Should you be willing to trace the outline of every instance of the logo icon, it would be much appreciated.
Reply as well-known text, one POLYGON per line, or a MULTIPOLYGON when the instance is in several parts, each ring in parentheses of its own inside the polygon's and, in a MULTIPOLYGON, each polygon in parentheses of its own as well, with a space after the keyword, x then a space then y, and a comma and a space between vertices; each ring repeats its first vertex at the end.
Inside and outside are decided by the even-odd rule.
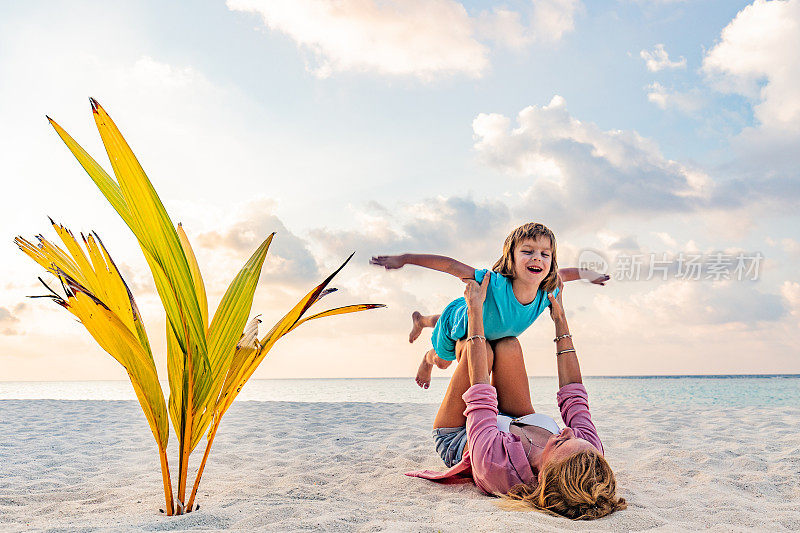
POLYGON ((601 252, 593 249, 584 249, 579 254, 577 263, 579 268, 589 269, 602 274, 607 274, 609 269, 609 263, 601 252))

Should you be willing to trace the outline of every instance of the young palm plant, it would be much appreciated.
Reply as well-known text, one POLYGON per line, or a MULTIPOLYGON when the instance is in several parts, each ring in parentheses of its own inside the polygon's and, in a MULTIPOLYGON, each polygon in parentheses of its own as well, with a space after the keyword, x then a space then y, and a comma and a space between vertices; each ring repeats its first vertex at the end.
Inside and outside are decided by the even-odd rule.
POLYGON ((116 181, 51 118, 49 122, 135 236, 148 264, 166 314, 167 358, 169 401, 165 402, 145 328, 132 293, 96 232, 80 238, 83 247, 68 229, 50 220, 64 248, 39 235, 35 244, 19 236, 14 240, 20 249, 59 280, 63 295, 47 286, 47 296, 76 316, 100 346, 124 366, 157 444, 160 460, 167 515, 191 512, 205 464, 223 415, 276 341, 308 320, 383 307, 379 304, 360 304, 344 306, 304 317, 307 310, 324 296, 336 289, 326 287, 351 258, 309 292, 259 340, 257 317, 248 322, 258 278, 274 233, 265 239, 231 282, 210 322, 206 291, 196 258, 182 225, 174 226, 154 188, 114 123, 96 100, 90 99, 95 121, 110 161, 116 181), (169 435, 168 418, 171 422, 179 442, 177 497, 174 496, 166 452, 169 435), (186 493, 190 455, 206 434, 208 440, 187 502, 186 493))

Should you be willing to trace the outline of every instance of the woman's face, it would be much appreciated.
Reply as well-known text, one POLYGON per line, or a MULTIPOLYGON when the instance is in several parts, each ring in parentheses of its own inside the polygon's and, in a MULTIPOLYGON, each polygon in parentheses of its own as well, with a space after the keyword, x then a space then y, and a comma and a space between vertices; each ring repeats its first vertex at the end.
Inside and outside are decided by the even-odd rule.
POLYGON ((541 454, 541 466, 539 472, 540 476, 548 462, 562 460, 574 454, 588 449, 595 450, 594 446, 586 440, 576 437, 571 428, 566 427, 559 433, 549 438, 541 454))
POLYGON ((548 238, 542 236, 534 240, 530 239, 526 239, 520 242, 515 248, 513 253, 515 278, 528 284, 531 284, 538 287, 550 271, 552 260, 552 254, 550 242, 548 238))

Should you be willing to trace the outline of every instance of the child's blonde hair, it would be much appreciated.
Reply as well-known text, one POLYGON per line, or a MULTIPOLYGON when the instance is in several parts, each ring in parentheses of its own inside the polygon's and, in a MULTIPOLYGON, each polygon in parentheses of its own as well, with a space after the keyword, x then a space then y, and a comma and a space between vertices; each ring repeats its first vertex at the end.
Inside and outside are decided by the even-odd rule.
POLYGON ((600 518, 618 510, 628 508, 625 499, 616 496, 616 482, 614 474, 604 457, 596 450, 584 450, 562 460, 548 463, 541 472, 542 482, 529 485, 520 484, 511 489, 507 495, 503 495, 502 507, 512 510, 536 510, 565 517, 574 520, 588 520, 600 518))
POLYGON ((503 248, 503 254, 499 260, 493 265, 492 270, 507 277, 514 278, 514 251, 519 244, 524 240, 537 240, 540 236, 549 239, 551 250, 551 264, 549 272, 540 284, 540 289, 549 292, 554 291, 557 286, 557 275, 558 271, 556 247, 556 240, 552 231, 541 223, 527 223, 517 228, 509 234, 504 243, 503 248))

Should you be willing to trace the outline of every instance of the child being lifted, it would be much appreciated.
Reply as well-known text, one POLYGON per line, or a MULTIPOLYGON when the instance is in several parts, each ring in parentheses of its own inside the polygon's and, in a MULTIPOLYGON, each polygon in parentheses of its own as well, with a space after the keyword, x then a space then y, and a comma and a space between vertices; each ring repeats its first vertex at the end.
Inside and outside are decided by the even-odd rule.
MULTIPOLYGON (((463 280, 472 279, 481 284, 485 275, 491 275, 483 307, 484 333, 488 341, 521 335, 549 305, 548 293, 558 296, 558 276, 564 282, 583 279, 603 286, 610 276, 579 268, 558 268, 556 256, 556 240, 552 231, 541 223, 528 223, 516 229, 505 239, 502 256, 494 265, 491 271, 484 269, 477 270, 452 258, 436 255, 410 254, 372 257, 370 263, 390 270, 413 264, 448 273, 463 280)), ((461 297, 450 302, 439 315, 423 315, 415 310, 412 315, 413 323, 408 342, 414 342, 425 327, 434 327, 431 339, 433 348, 426 352, 417 372, 416 381, 420 387, 427 389, 430 383, 433 365, 445 370, 455 359, 455 345, 458 340, 467 337, 467 308, 465 300, 461 297)))

